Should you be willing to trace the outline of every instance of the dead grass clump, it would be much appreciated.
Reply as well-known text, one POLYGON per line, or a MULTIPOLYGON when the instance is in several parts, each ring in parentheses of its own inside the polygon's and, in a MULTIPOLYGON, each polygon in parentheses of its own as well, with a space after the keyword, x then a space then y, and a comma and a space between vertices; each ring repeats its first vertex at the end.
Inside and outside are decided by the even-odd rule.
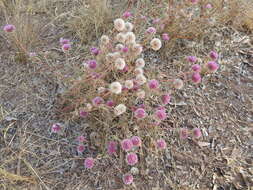
POLYGON ((11 33, 6 34, 6 36, 8 40, 10 45, 16 52, 15 60, 22 63, 26 63, 29 56, 29 53, 34 51, 36 48, 41 42, 39 38, 40 31, 39 28, 40 24, 37 18, 36 20, 34 15, 33 8, 33 2, 29 1, 27 2, 19 0, 15 1, 8 1, 4 0, 3 2, 2 0, 1 8, 4 12, 6 23, 7 24, 11 24, 15 26, 16 30, 11 33))
POLYGON ((110 22, 115 13, 109 5, 108 6, 107 0, 92 0, 87 2, 85 1, 80 1, 77 6, 76 6, 72 12, 72 14, 66 24, 74 34, 76 34, 78 38, 82 40, 82 42, 88 42, 93 39, 99 36, 104 32, 111 26, 110 22))

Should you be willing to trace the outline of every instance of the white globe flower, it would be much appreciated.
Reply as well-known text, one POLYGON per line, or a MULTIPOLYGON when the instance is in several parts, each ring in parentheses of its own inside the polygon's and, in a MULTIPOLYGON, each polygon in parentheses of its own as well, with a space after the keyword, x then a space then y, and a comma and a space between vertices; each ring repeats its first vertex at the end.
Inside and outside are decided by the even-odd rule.
POLYGON ((145 62, 143 58, 138 58, 135 62, 137 68, 143 68, 145 66, 145 62))
POLYGON ((132 89, 134 86, 133 80, 126 80, 125 83, 125 87, 129 89, 132 89))
POLYGON ((155 38, 151 40, 150 45, 153 50, 158 51, 162 46, 161 40, 157 38, 155 38))
POLYGON ((114 21, 114 28, 118 31, 120 32, 124 30, 125 28, 125 23, 123 19, 119 18, 115 20, 114 21))
POLYGON ((115 67, 119 70, 123 70, 126 64, 124 59, 122 58, 117 58, 115 61, 115 67))
POLYGON ((111 92, 116 94, 120 94, 122 91, 122 85, 118 82, 115 82, 111 83, 109 87, 110 91, 111 92))
POLYGON ((118 116, 124 113, 125 111, 126 113, 126 106, 124 104, 121 104, 117 105, 114 109, 114 113, 117 117, 118 116))

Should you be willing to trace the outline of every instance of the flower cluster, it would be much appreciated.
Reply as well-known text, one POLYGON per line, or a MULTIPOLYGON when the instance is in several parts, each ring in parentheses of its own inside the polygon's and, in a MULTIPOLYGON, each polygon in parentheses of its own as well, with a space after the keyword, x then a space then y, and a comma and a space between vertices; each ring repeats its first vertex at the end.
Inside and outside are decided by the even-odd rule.
MULTIPOLYGON (((78 98, 82 100, 80 104, 75 105, 75 112, 81 118, 92 122, 93 130, 97 133, 106 133, 106 139, 104 139, 107 154, 117 158, 119 155, 119 151, 123 152, 126 164, 129 169, 123 176, 123 183, 128 184, 133 183, 135 174, 138 169, 139 163, 142 155, 140 151, 147 143, 145 136, 149 136, 150 130, 156 131, 156 135, 152 141, 152 147, 158 151, 164 151, 167 147, 167 143, 162 131, 158 127, 170 117, 170 112, 169 105, 173 97, 172 91, 168 91, 165 85, 169 85, 174 91, 182 89, 189 78, 178 77, 169 82, 165 81, 158 76, 153 74, 146 68, 148 64, 145 58, 144 53, 145 48, 149 48, 155 51, 159 51, 170 38, 167 33, 158 34, 156 28, 152 26, 146 29, 144 42, 140 41, 134 32, 134 25, 129 21, 123 20, 132 18, 131 12, 125 12, 122 17, 114 20, 114 32, 112 36, 104 35, 101 36, 98 47, 92 47, 90 50, 92 57, 84 61, 83 68, 83 84, 78 80, 78 86, 84 93, 78 98), (153 100, 157 99, 156 104, 153 100), (114 131, 117 131, 115 136, 114 131)), ((187 61, 191 64, 186 72, 185 76, 190 76, 190 80, 195 84, 199 84, 206 71, 210 73, 215 72, 218 68, 218 55, 214 50, 209 55, 210 59, 203 67, 199 62, 200 59, 194 56, 187 57, 187 61)), ((93 167, 95 162, 93 158, 89 157, 85 159, 85 167, 89 169, 93 167)), ((188 138, 189 132, 184 128, 179 131, 180 138, 184 139, 188 138)), ((192 131, 193 138, 197 139, 201 137, 201 130, 197 128, 192 131)), ((80 140, 77 149, 81 154, 86 148, 83 144, 84 140, 80 140)), ((63 37, 60 41, 63 46, 71 42, 63 37)), ((70 44, 68 49, 62 49, 66 51, 70 48, 70 44)))

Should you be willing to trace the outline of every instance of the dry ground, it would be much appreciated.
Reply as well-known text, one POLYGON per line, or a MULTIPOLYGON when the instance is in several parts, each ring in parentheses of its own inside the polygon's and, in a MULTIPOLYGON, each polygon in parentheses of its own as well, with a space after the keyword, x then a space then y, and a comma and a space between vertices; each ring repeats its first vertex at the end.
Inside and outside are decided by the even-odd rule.
MULTIPOLYGON (((182 190, 186 189, 215 190, 253 190, 253 184, 253 141, 252 137, 253 131, 253 55, 252 36, 237 31, 230 27, 218 27, 213 29, 212 35, 205 36, 199 43, 183 40, 178 42, 173 50, 165 50, 162 55, 147 52, 146 56, 150 58, 150 70, 154 67, 162 70, 166 74, 172 71, 179 71, 181 64, 178 60, 182 57, 197 52, 200 56, 213 49, 217 49, 221 55, 220 60, 221 67, 215 75, 203 81, 200 86, 189 86, 173 97, 172 102, 169 106, 171 110, 170 116, 163 128, 167 131, 168 148, 160 160, 153 161, 147 169, 147 175, 141 175, 136 177, 135 185, 131 187, 122 187, 121 176, 118 172, 117 163, 111 158, 100 159, 96 152, 86 152, 80 157, 75 150, 76 145, 75 138, 80 134, 87 134, 85 121, 62 121, 65 125, 64 133, 58 136, 50 134, 50 127, 55 122, 59 122, 55 112, 57 96, 64 90, 61 83, 48 73, 40 70, 41 66, 29 64, 20 64, 14 61, 14 51, 6 41, 4 35, 0 35, 0 189, 50 189, 54 190, 63 189, 69 190, 84 189, 98 189, 109 190, 113 189, 182 190), (200 141, 196 142, 189 139, 184 141, 180 140, 170 129, 184 126, 202 128, 203 136, 200 141), (83 166, 83 159, 87 153, 97 155, 99 161, 93 171, 86 171, 83 166), (166 56, 166 51, 171 52, 166 56)), ((45 49, 56 46, 62 28, 56 26, 43 37, 48 43, 45 49), (57 37, 52 39, 53 34, 57 37)), ((152 157, 148 157, 147 161, 152 161, 152 157)), ((1 27, 5 21, 1 21, 1 27)))

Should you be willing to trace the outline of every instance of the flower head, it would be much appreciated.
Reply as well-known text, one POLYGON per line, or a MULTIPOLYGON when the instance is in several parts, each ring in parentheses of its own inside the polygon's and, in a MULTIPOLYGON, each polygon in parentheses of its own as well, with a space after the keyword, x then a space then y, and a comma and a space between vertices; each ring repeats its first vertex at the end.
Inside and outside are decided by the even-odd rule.
POLYGON ((136 80, 137 84, 142 85, 145 83, 146 83, 147 79, 146 78, 143 74, 139 74, 136 76, 136 80))
POLYGON ((119 18, 115 20, 114 21, 114 28, 118 31, 120 32, 124 30, 125 28, 125 23, 123 19, 119 18))
POLYGON ((108 154, 110 154, 111 155, 116 153, 117 151, 117 142, 113 141, 109 141, 107 146, 107 150, 108 154))
POLYGON ((114 82, 110 84, 109 89, 110 87, 110 92, 116 94, 120 94, 122 91, 122 85, 118 82, 114 82))
POLYGON ((77 141, 80 143, 84 143, 82 142, 86 141, 86 138, 82 135, 77 137, 77 141))
POLYGON ((128 89, 132 89, 134 86, 133 80, 126 80, 125 83, 125 87, 128 89))
POLYGON ((156 141, 158 142, 156 144, 158 149, 165 149, 167 145, 167 144, 164 139, 160 139, 156 141))
POLYGON ((127 174, 123 175, 123 179, 122 177, 124 184, 129 185, 133 183, 133 175, 131 174, 127 174))
POLYGON ((114 113, 117 117, 118 116, 124 113, 125 111, 126 113, 126 106, 124 104, 121 104, 117 105, 114 109, 114 113))
POLYGON ((86 118, 88 116, 88 112, 84 110, 80 110, 79 112, 79 116, 83 118, 86 118))
POLYGON ((123 70, 126 64, 124 59, 122 58, 117 58, 115 61, 115 67, 119 70, 123 70))
POLYGON ((151 34, 155 34, 156 33, 156 29, 153 27, 149 27, 146 31, 146 33, 151 34))
POLYGON ((104 99, 100 97, 96 97, 92 100, 92 103, 94 106, 98 106, 104 103, 104 99))
POLYGON ((201 137, 202 136, 201 131, 199 128, 194 128, 193 131, 193 137, 197 139, 201 137))
POLYGON ((157 38, 155 38, 151 40, 150 45, 153 50, 158 51, 162 46, 161 40, 157 38))
POLYGON ((121 32, 122 33, 118 33, 116 36, 116 41, 121 43, 125 43, 126 39, 126 35, 125 34, 121 32))
POLYGON ((134 44, 132 48, 133 51, 136 56, 140 55, 142 53, 143 49, 143 47, 139 44, 134 44))
POLYGON ((162 39, 165 41, 169 41, 170 39, 169 35, 167 33, 163 33, 162 35, 162 39))
POLYGON ((134 26, 133 25, 132 23, 128 22, 126 22, 125 25, 125 29, 127 32, 131 32, 132 31, 134 26))
POLYGON ((125 139, 121 141, 121 148, 125 151, 129 151, 133 148, 133 144, 131 140, 129 139, 125 139))
POLYGON ((119 43, 120 44, 117 44, 115 48, 117 52, 118 51, 122 51, 122 50, 124 47, 124 45, 119 43))
POLYGON ((211 51, 209 54, 210 58, 214 60, 217 60, 219 56, 217 52, 215 51, 211 51))
POLYGON ((93 55, 97 56, 100 52, 100 50, 98 48, 94 47, 93 46, 90 50, 93 55))
POLYGON ((62 46, 62 50, 65 51, 66 51, 70 50, 71 46, 70 44, 63 44, 62 46))
POLYGON ((153 79, 148 82, 148 87, 151 89, 155 89, 159 88, 159 82, 157 80, 153 79))
POLYGON ((97 64, 96 60, 90 60, 87 62, 87 66, 91 69, 95 69, 97 66, 97 64))
POLYGON ((11 24, 8 24, 4 26, 3 29, 5 32, 12 32, 17 28, 15 26, 11 24))
POLYGON ((133 145, 136 146, 141 146, 142 142, 140 137, 136 136, 133 136, 131 139, 133 145))
POLYGON ((60 132, 61 128, 62 128, 60 124, 58 123, 56 123, 52 125, 51 130, 52 133, 56 133, 60 132))
POLYGON ((197 57, 195 56, 188 56, 187 59, 189 62, 194 63, 197 61, 197 57))
POLYGON ((209 9, 213 8, 212 4, 208 3, 209 4, 206 4, 205 8, 209 9))
POLYGON ((165 108, 163 109, 157 109, 155 112, 155 117, 159 120, 164 120, 168 117, 167 116, 165 108))
POLYGON ((182 80, 180 79, 175 79, 173 82, 174 88, 178 89, 182 89, 184 84, 182 80))
POLYGON ((207 63, 207 69, 211 72, 215 72, 219 67, 219 66, 216 62, 212 61, 211 61, 207 63))
POLYGON ((114 102, 112 100, 108 100, 106 103, 107 106, 109 107, 113 107, 114 106, 114 102))
POLYGON ((91 157, 89 157, 85 159, 84 164, 85 168, 89 169, 93 168, 95 160, 94 162, 94 159, 91 157))
POLYGON ((192 69, 192 70, 196 72, 200 72, 201 70, 201 66, 199 64, 195 64, 191 67, 192 69))
POLYGON ((106 35, 102 35, 100 41, 102 45, 105 45, 109 43, 110 41, 109 37, 106 35))
POLYGON ((170 94, 165 94, 161 96, 161 98, 163 105, 166 105, 170 102, 171 98, 170 94))
POLYGON ((127 44, 134 43, 135 43, 136 37, 134 33, 132 32, 127 32, 125 35, 125 41, 127 44))
POLYGON ((146 117, 146 113, 144 109, 142 108, 138 108, 134 113, 135 117, 139 119, 142 119, 146 117))
POLYGON ((77 152, 79 153, 83 153, 85 149, 85 146, 83 144, 79 144, 77 147, 77 152))
POLYGON ((194 72, 191 77, 191 78, 194 84, 195 83, 200 83, 201 81, 201 76, 198 72, 194 72))
POLYGON ((131 165, 135 165, 138 161, 138 157, 136 153, 128 153, 126 156, 126 160, 127 164, 133 166, 131 165))
POLYGON ((143 58, 138 58, 135 62, 135 66, 138 68, 143 68, 145 66, 145 62, 143 58))
POLYGON ((137 67, 136 69, 135 67, 134 73, 137 75, 143 75, 143 71, 144 72, 142 68, 141 67, 137 67))
POLYGON ((128 11, 124 12, 122 16, 125 18, 128 18, 132 16, 132 13, 128 11))
POLYGON ((71 43, 70 42, 70 40, 69 39, 61 38, 60 38, 60 44, 62 45, 71 43))

